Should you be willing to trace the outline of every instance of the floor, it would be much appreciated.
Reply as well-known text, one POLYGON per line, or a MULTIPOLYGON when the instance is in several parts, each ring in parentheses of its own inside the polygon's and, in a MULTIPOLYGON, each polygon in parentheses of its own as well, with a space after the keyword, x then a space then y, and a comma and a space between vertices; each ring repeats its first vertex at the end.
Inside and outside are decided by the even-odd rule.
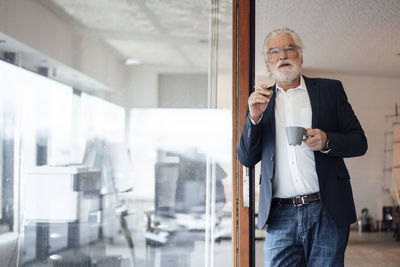
MULTIPOLYGON (((351 231, 345 258, 345 267, 400 267, 400 242, 395 242, 393 238, 393 233, 359 233, 356 231, 351 231)), ((214 251, 214 266, 233 266, 232 259, 232 249, 231 240, 223 240, 222 242, 215 244, 214 251)), ((195 244, 194 249, 190 256, 189 263, 180 265, 180 266, 191 267, 204 266, 204 245, 201 241, 195 244)), ((256 243, 256 267, 263 267, 263 240, 258 240, 256 243)), ((148 266, 169 266, 171 265, 160 264, 160 260, 157 264, 148 266)))
POLYGON ((351 232, 350 238, 345 258, 345 265, 351 267, 361 266, 366 267, 374 267, 378 266, 385 267, 400 267, 400 242, 395 242, 393 238, 393 233, 365 233, 351 232))
MULTIPOLYGON (((393 233, 359 233, 353 230, 350 235, 345 257, 345 267, 400 267, 400 242, 395 242, 393 238, 393 233)), ((263 267, 263 240, 256 241, 256 267, 263 267)))
MULTIPOLYGON (((113 244, 106 245, 106 255, 118 257, 122 260, 120 264, 114 265, 124 267, 171 267, 197 267, 205 266, 204 261, 204 242, 198 240, 190 247, 186 257, 182 257, 176 258, 172 257, 168 258, 168 255, 175 255, 182 254, 182 248, 179 248, 179 253, 171 248, 164 247, 156 248, 152 251, 147 251, 144 244, 137 244, 135 249, 136 259, 135 263, 132 262, 131 254, 124 239, 121 237, 114 240, 113 244)), ((359 233, 353 230, 350 235, 348 246, 346 251, 345 262, 345 267, 400 267, 400 242, 395 242, 392 233, 359 233)), ((214 266, 233 266, 232 247, 231 240, 227 239, 215 244, 214 248, 214 266)), ((256 240, 256 267, 263 267, 263 240, 256 240)), ((46 267, 54 265, 49 262, 39 264, 25 265, 24 266, 46 267)), ((109 267, 114 266, 113 264, 103 265, 109 267)))

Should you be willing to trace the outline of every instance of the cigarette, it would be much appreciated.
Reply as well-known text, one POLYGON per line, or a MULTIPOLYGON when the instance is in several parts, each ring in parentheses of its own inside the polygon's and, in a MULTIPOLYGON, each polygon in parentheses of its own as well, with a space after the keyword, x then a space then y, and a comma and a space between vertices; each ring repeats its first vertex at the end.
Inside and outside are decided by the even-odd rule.
MULTIPOLYGON (((254 87, 256 91, 258 89, 261 90, 265 90, 267 89, 257 86, 254 87)), ((260 94, 266 95, 270 95, 271 94, 268 90, 267 92, 263 92, 260 94)))

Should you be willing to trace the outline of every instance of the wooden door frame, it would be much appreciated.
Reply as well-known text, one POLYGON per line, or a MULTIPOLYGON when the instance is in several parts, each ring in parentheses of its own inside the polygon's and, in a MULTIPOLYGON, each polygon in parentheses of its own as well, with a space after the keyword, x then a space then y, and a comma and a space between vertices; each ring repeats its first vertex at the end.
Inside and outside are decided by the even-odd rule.
POLYGON ((233 259, 234 267, 255 267, 255 245, 254 233, 255 229, 254 222, 254 179, 253 170, 250 170, 250 179, 249 183, 250 187, 250 207, 243 207, 243 167, 238 160, 237 155, 237 146, 246 117, 247 109, 247 101, 254 82, 254 59, 255 5, 255 0, 233 0, 233 94, 233 103, 232 107, 233 127, 232 168, 233 202, 233 229, 232 233, 233 249, 233 259))

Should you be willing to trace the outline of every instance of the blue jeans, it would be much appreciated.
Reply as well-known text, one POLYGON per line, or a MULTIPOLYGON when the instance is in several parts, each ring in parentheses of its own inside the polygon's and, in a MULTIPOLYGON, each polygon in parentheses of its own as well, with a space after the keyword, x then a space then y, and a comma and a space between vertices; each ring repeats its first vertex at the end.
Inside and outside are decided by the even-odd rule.
POLYGON ((304 266, 313 267, 344 266, 344 255, 349 235, 350 226, 339 227, 328 215, 320 200, 301 206, 282 206, 278 205, 271 207, 264 247, 264 267, 275 266, 283 267, 286 266, 304 266))

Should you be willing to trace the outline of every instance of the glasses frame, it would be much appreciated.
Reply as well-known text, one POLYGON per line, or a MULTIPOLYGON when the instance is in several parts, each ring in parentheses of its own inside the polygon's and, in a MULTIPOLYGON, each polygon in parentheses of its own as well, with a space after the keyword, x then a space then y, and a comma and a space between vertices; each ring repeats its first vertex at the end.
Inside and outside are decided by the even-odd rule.
POLYGON ((267 53, 268 57, 273 58, 277 58, 281 53, 283 51, 285 55, 289 56, 295 54, 293 53, 298 52, 298 48, 296 45, 290 44, 285 46, 281 49, 282 48, 273 48, 269 49, 267 53))

